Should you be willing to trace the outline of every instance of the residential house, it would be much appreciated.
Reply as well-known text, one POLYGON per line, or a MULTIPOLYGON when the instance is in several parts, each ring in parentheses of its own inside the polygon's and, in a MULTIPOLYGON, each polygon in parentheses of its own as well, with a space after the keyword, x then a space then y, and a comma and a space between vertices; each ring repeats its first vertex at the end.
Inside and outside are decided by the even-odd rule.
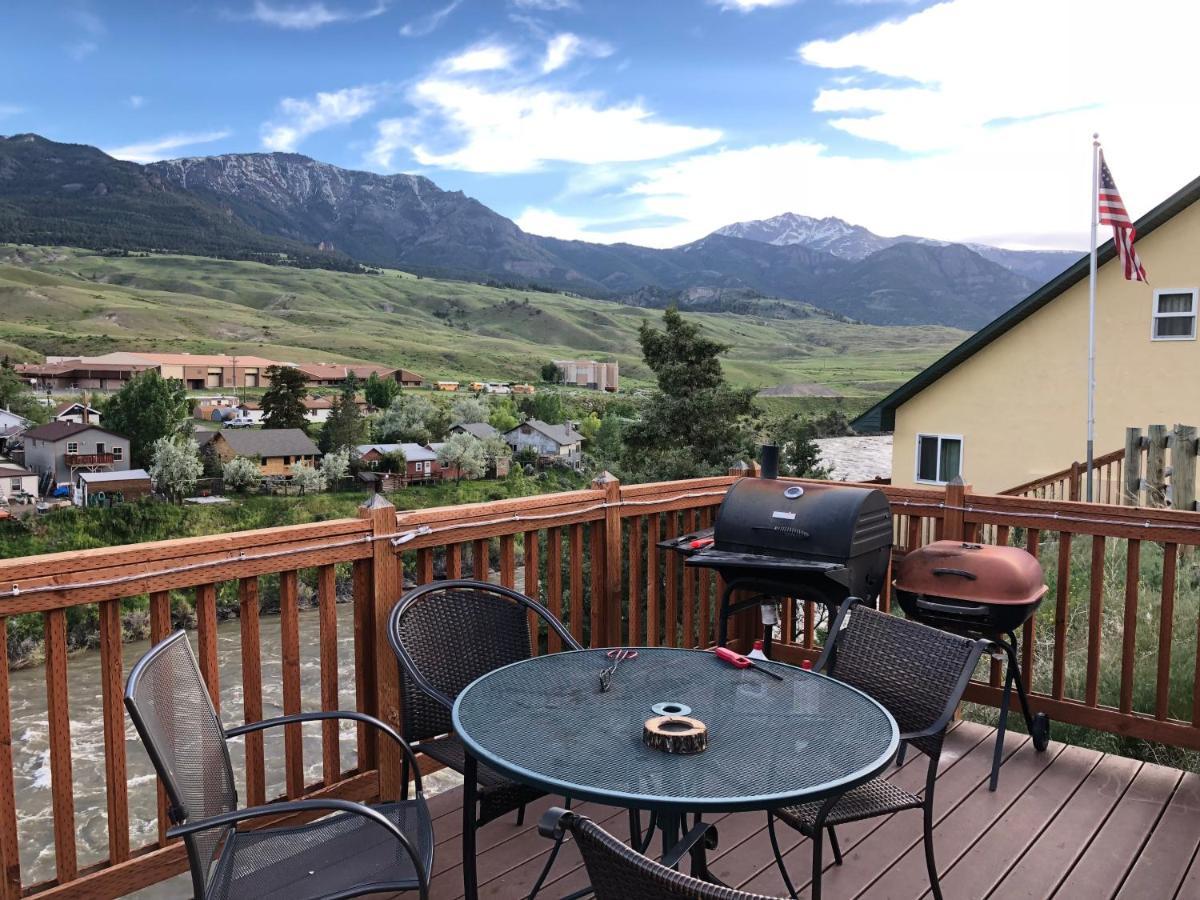
POLYGON ((537 452, 540 458, 564 461, 572 463, 577 462, 580 457, 583 437, 570 424, 554 425, 535 419, 529 419, 505 433, 504 438, 517 454, 531 448, 537 452))
POLYGON ((237 417, 247 420, 252 424, 259 424, 263 423, 264 413, 260 402, 256 400, 247 400, 237 405, 235 409, 237 417))
POLYGON ((208 442, 207 451, 215 454, 222 463, 239 456, 256 459, 264 476, 287 477, 291 475, 290 466, 302 462, 316 466, 321 455, 317 447, 304 431, 297 429, 225 429, 219 432, 208 442))
POLYGON ((140 468, 117 472, 81 472, 76 475, 72 488, 72 501, 76 506, 105 505, 136 500, 151 495, 153 491, 152 479, 146 470, 140 468))
MULTIPOLYGON (((335 399, 331 397, 306 397, 304 403, 306 420, 315 424, 322 424, 328 420, 332 414, 335 399)), ((356 397, 355 402, 360 412, 365 414, 367 410, 367 404, 364 398, 356 397)))
POLYGON ((600 362, 584 360, 556 360, 552 363, 558 368, 563 384, 611 392, 617 391, 619 384, 619 368, 617 362, 600 362))
POLYGON ((405 478, 410 481, 429 481, 439 476, 440 470, 433 450, 416 443, 379 443, 359 445, 355 448, 357 456, 367 465, 376 466, 387 456, 399 450, 403 452, 406 461, 405 478))
POLYGON ((34 424, 29 420, 8 410, 0 409, 0 453, 10 453, 10 445, 19 445, 24 432, 34 424))
POLYGON ((129 469, 129 439, 95 425, 70 422, 51 422, 25 431, 24 439, 24 465, 40 474, 51 473, 55 483, 73 483, 76 474, 81 471, 124 471, 129 469))
POLYGON ((433 383, 437 391, 456 392, 459 388, 460 383, 457 381, 437 381, 433 383))
POLYGON ((449 434, 464 433, 470 434, 480 440, 486 440, 499 435, 499 431, 487 423, 456 423, 450 427, 449 434))
POLYGON ((99 425, 101 421, 101 413, 89 404, 79 401, 69 401, 61 404, 54 410, 51 417, 53 421, 66 422, 72 422, 78 424, 92 424, 99 425))
MULTIPOLYGON (((1089 261, 1085 256, 871 408, 852 424, 860 432, 893 432, 892 484, 942 484, 959 474, 979 492, 998 492, 1064 468, 1085 457, 1089 261)), ((1200 415, 1191 386, 1200 381, 1200 344, 1197 340, 1197 318, 1200 293, 1200 177, 1138 219, 1136 247, 1151 283, 1126 281, 1111 239, 1099 249, 1096 305, 1095 453, 1099 455, 1124 447, 1125 428, 1155 423, 1200 425, 1200 415)))
POLYGON ((38 495, 38 474, 22 466, 7 462, 0 462, 0 502, 5 503, 14 502, 17 498, 34 497, 38 495))

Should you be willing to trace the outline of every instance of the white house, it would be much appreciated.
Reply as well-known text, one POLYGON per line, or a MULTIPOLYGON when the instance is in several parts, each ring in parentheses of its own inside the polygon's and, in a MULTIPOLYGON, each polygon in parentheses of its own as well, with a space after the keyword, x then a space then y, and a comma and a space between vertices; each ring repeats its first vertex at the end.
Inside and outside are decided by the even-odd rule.
POLYGON ((14 498, 24 495, 34 497, 38 496, 38 477, 36 473, 25 468, 11 463, 0 463, 0 501, 7 503, 12 502, 14 498))
POLYGON ((51 418, 55 421, 82 424, 87 423, 99 426, 101 419, 101 413, 93 407, 82 402, 75 401, 62 403, 54 411, 51 418))
POLYGON ((579 458, 583 438, 570 424, 554 425, 535 419, 529 419, 504 434, 504 439, 517 452, 531 448, 537 452, 539 457, 556 459, 573 462, 579 458))

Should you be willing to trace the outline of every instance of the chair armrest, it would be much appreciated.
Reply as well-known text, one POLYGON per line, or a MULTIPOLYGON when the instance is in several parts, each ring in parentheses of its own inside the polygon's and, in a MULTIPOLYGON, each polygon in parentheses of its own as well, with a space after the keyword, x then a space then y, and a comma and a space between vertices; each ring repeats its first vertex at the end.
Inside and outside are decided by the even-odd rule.
POLYGON ((420 769, 415 753, 405 740, 390 726, 377 718, 364 713, 348 710, 335 710, 293 714, 249 723, 224 730, 224 736, 228 739, 275 727, 314 721, 347 719, 370 725, 381 731, 397 743, 408 758, 413 769, 415 789, 418 793, 422 792, 420 769))
POLYGON ((214 828, 232 827, 243 821, 270 816, 310 812, 346 812, 368 819, 391 834, 404 848, 412 860, 424 895, 428 888, 428 874, 419 855, 409 839, 400 828, 376 810, 362 804, 350 801, 330 798, 291 801, 270 804, 232 811, 173 827, 167 831, 167 838, 183 837, 214 828))
POLYGON ((539 820, 538 829, 540 836, 554 840, 559 840, 563 835, 567 818, 574 815, 568 810, 559 807, 549 807, 539 820))
POLYGON ((668 868, 674 868, 682 857, 688 852, 703 838, 706 849, 715 849, 717 845, 717 832, 714 824, 701 822, 695 826, 682 837, 679 842, 672 846, 662 858, 661 863, 668 868))

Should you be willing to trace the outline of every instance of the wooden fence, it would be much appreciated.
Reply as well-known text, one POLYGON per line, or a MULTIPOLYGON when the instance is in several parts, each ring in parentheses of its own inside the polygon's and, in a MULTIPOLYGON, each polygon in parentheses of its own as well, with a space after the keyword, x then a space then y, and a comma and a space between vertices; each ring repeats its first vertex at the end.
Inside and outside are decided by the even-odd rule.
MULTIPOLYGON (((1053 500, 1077 501, 1086 499, 1086 461, 1075 461, 1069 466, 1061 470, 1002 491, 1001 495, 1053 500)), ((1096 502, 1107 504, 1122 504, 1123 478, 1126 450, 1116 450, 1097 457, 1093 460, 1093 497, 1096 502)))
MULTIPOLYGON (((717 577, 682 566, 678 554, 659 552, 657 540, 709 524, 733 477, 623 486, 607 475, 585 490, 398 514, 383 496, 373 496, 353 519, 132 546, 0 561, 0 898, 28 896, 114 897, 165 879, 187 867, 181 844, 164 840, 167 821, 160 799, 157 840, 134 847, 129 812, 127 784, 121 648, 121 598, 149 595, 153 641, 169 634, 171 592, 187 592, 194 598, 200 666, 212 694, 219 697, 216 596, 221 582, 237 584, 244 720, 261 719, 264 663, 279 664, 284 712, 337 706, 339 689, 353 690, 357 708, 397 723, 400 703, 396 664, 383 632, 387 614, 406 582, 464 575, 495 580, 539 597, 585 645, 711 646, 716 636, 717 577), (55 877, 36 885, 22 875, 14 784, 9 675, 5 651, 8 621, 21 613, 41 616, 45 631, 55 877), (100 624, 108 858, 80 864, 76 848, 66 616, 76 606, 96 610, 100 624), (342 684, 338 664, 335 565, 352 569, 354 685, 342 684), (281 661, 262 659, 259 579, 279 578, 281 661), (319 647, 300 646, 297 585, 300 575, 315 581, 320 621, 319 647), (301 655, 318 660, 319 684, 310 697, 301 690, 301 655)), ((884 486, 893 508, 898 553, 938 538, 1019 543, 1041 557, 1053 589, 1038 620, 1026 627, 1023 655, 1036 707, 1060 721, 1194 749, 1200 744, 1200 672, 1196 666, 1196 597, 1178 573, 1190 563, 1184 548, 1200 544, 1200 515, 1024 497, 976 495, 959 483, 944 490, 884 486)), ((268 758, 261 739, 249 738, 234 767, 245 767, 247 803, 264 802, 270 773, 283 772, 284 796, 395 797, 400 767, 393 748, 359 729, 352 766, 345 765, 335 726, 314 725, 321 730, 320 779, 307 783, 300 728, 287 729, 282 754, 268 758)), ((816 656, 820 633, 811 603, 785 612, 778 658, 796 660, 816 656)), ((1000 669, 995 665, 971 690, 970 699, 993 705, 999 701, 1000 669)), ((756 631, 757 609, 731 623, 731 643, 744 648, 756 631)), ((554 652, 559 642, 544 631, 533 635, 533 652, 554 652)))

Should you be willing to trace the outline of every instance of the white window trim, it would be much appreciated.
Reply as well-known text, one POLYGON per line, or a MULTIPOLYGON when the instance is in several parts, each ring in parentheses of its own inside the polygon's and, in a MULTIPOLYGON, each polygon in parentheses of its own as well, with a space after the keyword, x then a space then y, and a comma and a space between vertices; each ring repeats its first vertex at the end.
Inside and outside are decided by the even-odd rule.
POLYGON ((940 445, 942 440, 958 440, 960 445, 959 475, 964 470, 965 452, 965 441, 962 434, 946 434, 940 433, 918 432, 915 437, 914 446, 915 453, 914 458, 914 481, 919 484, 946 485, 948 481, 924 479, 920 477, 920 440, 924 438, 938 438, 938 458, 940 467, 940 445))
POLYGON ((66 455, 80 455, 80 446, 78 442, 68 442, 66 446, 66 455), (73 446, 75 450, 71 450, 73 446))
POLYGON ((1194 288, 1164 288, 1154 290, 1151 323, 1151 340, 1155 342, 1190 341, 1196 340, 1197 332, 1198 303, 1200 303, 1200 289, 1194 288), (1159 297, 1163 294, 1190 294, 1192 298, 1191 309, 1190 313, 1159 313, 1159 297), (1157 335, 1157 323, 1159 319, 1170 318, 1186 318, 1190 318, 1192 323, 1191 334, 1162 336, 1157 335))

